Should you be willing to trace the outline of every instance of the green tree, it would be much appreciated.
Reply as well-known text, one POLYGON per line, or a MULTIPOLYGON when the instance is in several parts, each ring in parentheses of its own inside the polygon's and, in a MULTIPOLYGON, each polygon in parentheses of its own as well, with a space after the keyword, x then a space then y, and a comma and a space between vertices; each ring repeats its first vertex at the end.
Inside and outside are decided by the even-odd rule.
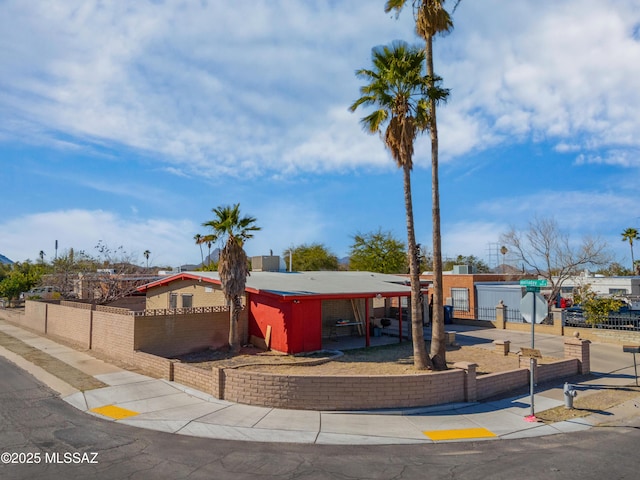
POLYGON ((611 297, 599 297, 596 293, 592 291, 590 284, 585 284, 575 289, 573 294, 574 302, 580 304, 585 316, 585 321, 593 326, 608 322, 610 312, 618 312, 624 304, 622 300, 611 297))
POLYGON ((407 256, 406 247, 404 243, 393 236, 391 232, 383 232, 381 228, 376 231, 363 234, 359 233, 354 236, 350 251, 349 270, 367 271, 392 274, 397 273, 403 273, 407 271, 407 256))
POLYGON ((424 369, 433 366, 427 355, 424 342, 422 310, 420 291, 419 251, 416 244, 411 187, 411 173, 413 165, 414 144, 418 134, 428 129, 430 123, 428 102, 445 99, 448 94, 446 90, 435 86, 435 80, 423 74, 424 57, 420 48, 408 46, 405 42, 397 41, 388 46, 374 48, 372 52, 373 69, 359 69, 355 75, 369 82, 360 88, 362 96, 351 105, 350 110, 354 111, 361 106, 372 106, 376 108, 372 113, 362 118, 361 122, 366 131, 373 134, 380 133, 385 145, 389 150, 398 167, 402 169, 403 175, 409 269, 411 282, 411 301, 414 366, 418 369, 424 369))
POLYGON ((212 228, 211 242, 219 240, 226 241, 219 257, 218 270, 222 289, 226 299, 230 306, 230 319, 229 342, 230 351, 235 354, 239 352, 241 345, 238 326, 238 321, 242 306, 241 297, 245 294, 246 277, 250 275, 247 256, 243 248, 244 242, 253 237, 253 233, 261 228, 255 225, 256 219, 250 216, 241 217, 239 203, 232 206, 220 206, 213 209, 214 219, 203 224, 203 226, 212 228))
POLYGON ((8 272, 4 276, 0 282, 0 297, 7 299, 9 304, 12 304, 13 300, 18 299, 21 293, 26 292, 39 283, 42 273, 42 269, 39 265, 35 265, 28 262, 17 263, 13 264, 8 272))
POLYGON ((622 234, 622 241, 626 241, 629 242, 631 254, 632 271, 635 271, 635 264, 633 248, 633 244, 634 240, 640 240, 640 238, 638 230, 634 228, 627 228, 622 234))
POLYGON ((613 262, 604 267, 599 269, 594 272, 597 274, 608 276, 626 276, 633 275, 633 272, 623 266, 619 263, 613 262))
MULTIPOLYGON (((439 148, 436 109, 439 98, 430 95, 428 107, 429 111, 428 126, 431 142, 432 190, 433 288, 433 320, 431 349, 430 353, 433 364, 436 369, 446 369, 446 346, 443 303, 442 262, 440 205, 439 188, 439 148)), ((435 89, 439 79, 435 74, 433 59, 433 40, 436 35, 449 33, 454 27, 449 13, 444 8, 445 0, 412 0, 415 22, 416 33, 425 40, 425 55, 430 89, 435 89)), ((406 4, 408 0, 387 0, 385 7, 385 13, 395 10, 398 15, 406 4)), ((454 11, 460 0, 455 2, 454 11)))
POLYGON ((330 251, 326 246, 320 243, 314 243, 312 244, 304 244, 287 249, 282 253, 288 270, 297 271, 338 271, 339 265, 337 256, 330 251), (292 269, 289 263, 292 257, 292 269))
POLYGON ((453 259, 449 259, 443 262, 443 270, 447 271, 452 270, 455 265, 467 265, 472 266, 475 273, 489 273, 491 270, 485 262, 478 258, 473 255, 465 256, 459 255, 453 259))
POLYGON ((151 253, 149 250, 145 250, 143 253, 144 258, 145 256, 146 264, 146 268, 148 271, 149 265, 149 257, 151 253))

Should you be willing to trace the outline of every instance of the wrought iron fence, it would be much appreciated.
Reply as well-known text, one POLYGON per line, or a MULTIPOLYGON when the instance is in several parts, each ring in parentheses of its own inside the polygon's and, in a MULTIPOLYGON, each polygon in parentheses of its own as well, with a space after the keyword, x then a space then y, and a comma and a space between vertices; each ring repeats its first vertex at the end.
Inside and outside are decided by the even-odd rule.
POLYGON ((590 328, 599 329, 630 331, 640 331, 640 311, 622 312, 611 312, 606 318, 597 318, 589 321, 584 313, 580 310, 565 310, 562 315, 563 325, 570 327, 590 328))
MULTIPOLYGON (((475 320, 496 321, 496 307, 475 307, 475 320)), ((505 322, 514 323, 528 323, 523 318, 519 309, 511 308, 505 308, 504 310, 505 322)), ((542 323, 552 323, 551 315, 548 315, 542 323)))

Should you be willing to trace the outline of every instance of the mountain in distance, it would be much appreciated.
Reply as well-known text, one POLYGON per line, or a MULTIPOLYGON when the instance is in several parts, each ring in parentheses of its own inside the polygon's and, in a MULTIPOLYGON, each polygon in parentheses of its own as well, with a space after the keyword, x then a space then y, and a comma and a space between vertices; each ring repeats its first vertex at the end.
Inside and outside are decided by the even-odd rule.
POLYGON ((15 263, 8 258, 1 254, 0 255, 0 264, 12 264, 15 263))

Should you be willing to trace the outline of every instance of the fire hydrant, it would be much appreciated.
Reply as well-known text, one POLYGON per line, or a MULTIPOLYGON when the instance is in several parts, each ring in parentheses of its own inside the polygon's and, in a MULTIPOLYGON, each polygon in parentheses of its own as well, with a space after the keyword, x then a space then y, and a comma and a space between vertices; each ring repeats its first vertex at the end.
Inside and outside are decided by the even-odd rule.
POLYGON ((568 409, 572 409, 573 407, 573 401, 574 397, 576 397, 578 393, 576 389, 571 385, 569 383, 565 382, 563 390, 565 402, 565 408, 568 409))

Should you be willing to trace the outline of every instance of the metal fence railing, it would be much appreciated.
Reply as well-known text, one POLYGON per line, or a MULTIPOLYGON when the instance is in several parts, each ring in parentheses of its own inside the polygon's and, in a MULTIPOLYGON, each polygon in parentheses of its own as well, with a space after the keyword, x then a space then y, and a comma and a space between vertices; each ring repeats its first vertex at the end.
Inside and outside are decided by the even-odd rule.
MULTIPOLYGON (((496 307, 475 307, 475 320, 496 321, 496 307)), ((509 323, 527 323, 524 318, 523 318, 519 309, 511 308, 505 308, 504 311, 505 321, 509 323)), ((549 314, 546 319, 541 323, 547 323, 551 322, 551 317, 549 314)))
POLYGON ((612 312, 605 318, 594 319, 594 321, 588 321, 586 317, 582 311, 564 310, 562 316, 564 326, 574 327, 628 331, 640 331, 640 311, 636 312, 624 312, 620 313, 612 312))

